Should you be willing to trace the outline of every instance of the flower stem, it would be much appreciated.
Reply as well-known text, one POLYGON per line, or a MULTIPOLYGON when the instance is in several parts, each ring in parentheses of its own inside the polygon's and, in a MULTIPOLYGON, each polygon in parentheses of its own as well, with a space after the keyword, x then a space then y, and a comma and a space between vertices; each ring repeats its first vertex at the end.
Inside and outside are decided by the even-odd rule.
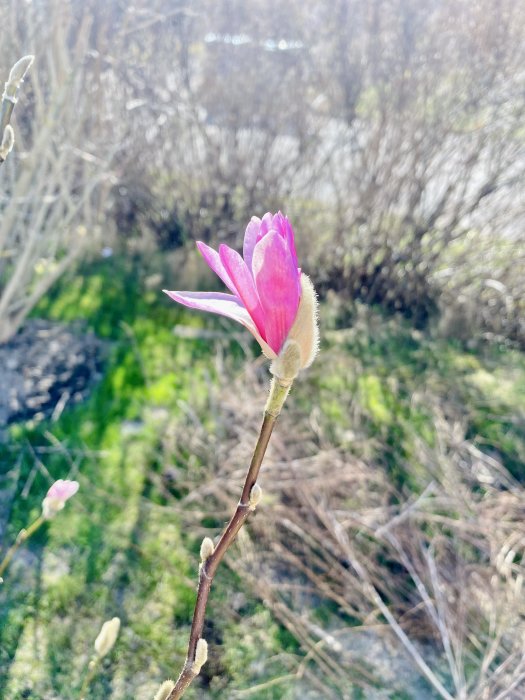
POLYGON ((198 642, 202 635, 204 625, 206 608, 214 575, 226 552, 234 540, 247 518, 253 507, 250 503, 250 495, 257 480, 260 469, 275 423, 290 389, 291 382, 284 382, 274 377, 272 381, 269 398, 265 408, 264 417, 252 458, 245 480, 240 500, 234 514, 222 534, 213 552, 202 564, 200 569, 196 604, 194 611, 186 660, 176 684, 166 700, 180 700, 199 671, 199 667, 195 663, 195 654, 198 642))
POLYGON ((26 529, 20 530, 13 545, 8 550, 4 558, 0 564, 0 577, 3 575, 14 555, 22 543, 23 543, 45 522, 45 518, 41 515, 26 529))
POLYGON ((85 700, 85 697, 89 688, 89 686, 94 677, 96 673, 99 661, 100 660, 98 656, 94 656, 91 660, 88 665, 88 671, 84 679, 80 693, 80 700, 85 700))

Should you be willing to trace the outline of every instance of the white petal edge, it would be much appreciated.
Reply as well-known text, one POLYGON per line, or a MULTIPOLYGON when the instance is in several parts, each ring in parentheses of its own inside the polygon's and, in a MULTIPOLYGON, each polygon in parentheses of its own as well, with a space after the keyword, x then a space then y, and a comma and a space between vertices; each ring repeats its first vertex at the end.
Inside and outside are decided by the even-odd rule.
POLYGON ((264 355, 270 359, 276 359, 276 354, 261 337, 253 321, 245 308, 237 297, 232 295, 217 292, 200 292, 163 290, 171 299, 188 307, 225 316, 234 320, 245 326, 252 334, 260 345, 264 355))

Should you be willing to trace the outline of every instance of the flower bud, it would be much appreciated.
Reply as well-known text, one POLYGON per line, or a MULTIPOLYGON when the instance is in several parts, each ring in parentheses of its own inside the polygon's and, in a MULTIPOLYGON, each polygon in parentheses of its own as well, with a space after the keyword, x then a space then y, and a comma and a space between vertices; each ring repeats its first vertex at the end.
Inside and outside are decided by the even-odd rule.
POLYGON ((296 317, 285 342, 277 358, 272 362, 271 371, 279 380, 291 381, 296 377, 300 370, 304 369, 312 363, 318 351, 319 342, 318 319, 318 305, 316 293, 312 283, 308 276, 302 273, 300 281, 301 285, 301 296, 296 317))
POLYGON ((261 499, 262 495, 262 489, 256 482, 252 488, 250 492, 249 503, 249 509, 254 512, 261 499))
POLYGON ((94 645, 97 654, 99 658, 106 656, 112 649, 116 641, 120 628, 120 618, 115 617, 110 620, 105 622, 104 623, 94 645))
POLYGON ((175 686, 175 683, 171 680, 167 680, 162 683, 157 692, 155 696, 154 700, 167 700, 171 692, 175 686))
POLYGON ((200 549, 200 553, 201 563, 203 563, 213 554, 214 550, 214 544, 210 537, 205 537, 202 542, 200 549))
POLYGON ((13 128, 9 124, 5 127, 0 148, 0 162, 4 162, 7 156, 12 149, 14 145, 15 140, 13 128))
POLYGON ((78 481, 65 480, 59 479, 49 489, 42 503, 43 517, 48 520, 52 518, 63 509, 67 500, 77 493, 79 486, 78 481))
POLYGON ((47 497, 42 501, 42 511, 43 517, 47 520, 52 519, 58 512, 64 508, 64 503, 56 501, 47 497))
POLYGON ((23 80, 28 70, 32 64, 34 60, 34 55, 26 55, 20 59, 15 63, 11 69, 8 80, 9 83, 16 83, 17 87, 23 80))
POLYGON ((206 663, 208 655, 208 645, 205 639, 200 638, 197 643, 195 654, 195 659, 192 666, 192 670, 195 675, 198 675, 203 665, 206 663))
POLYGON ((34 55, 27 55, 17 61, 11 69, 5 88, 2 99, 6 99, 16 104, 16 93, 27 72, 34 60, 34 55))

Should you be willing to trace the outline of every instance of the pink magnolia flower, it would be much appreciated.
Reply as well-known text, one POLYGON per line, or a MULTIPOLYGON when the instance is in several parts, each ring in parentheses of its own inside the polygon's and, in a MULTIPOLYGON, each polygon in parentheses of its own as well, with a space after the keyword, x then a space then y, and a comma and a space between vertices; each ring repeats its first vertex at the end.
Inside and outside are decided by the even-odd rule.
POLYGON ((174 300, 188 307, 224 315, 241 323, 253 334, 268 357, 275 360, 283 347, 296 318, 301 297, 301 271, 298 267, 293 230, 288 218, 280 212, 274 215, 268 213, 261 219, 253 217, 246 229, 243 248, 243 257, 223 243, 218 252, 202 242, 196 244, 208 265, 222 280, 232 294, 208 292, 164 291, 174 300))
POLYGON ((59 479, 50 487, 42 503, 43 513, 45 518, 50 518, 63 509, 66 501, 76 494, 79 488, 79 483, 76 481, 59 479))
POLYGON ((76 494, 79 488, 79 483, 76 481, 59 479, 49 488, 46 497, 49 498, 64 502, 76 494))

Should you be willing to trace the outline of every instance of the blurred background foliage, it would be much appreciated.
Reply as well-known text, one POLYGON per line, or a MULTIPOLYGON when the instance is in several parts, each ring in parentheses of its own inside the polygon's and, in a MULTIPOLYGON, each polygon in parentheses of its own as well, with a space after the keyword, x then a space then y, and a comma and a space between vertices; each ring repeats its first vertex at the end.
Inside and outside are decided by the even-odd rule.
POLYGON ((217 578, 206 629, 212 656, 188 698, 454 698, 488 700, 522 698, 525 685, 523 574, 525 447, 525 247, 524 218, 525 6, 510 0, 344 0, 277 3, 272 0, 0 1, 4 29, 0 55, 3 76, 18 56, 36 55, 13 118, 17 144, 0 171, 0 380, 9 394, 9 351, 30 374, 18 331, 30 333, 36 319, 101 343, 101 359, 91 371, 79 351, 82 391, 58 380, 71 363, 49 344, 47 369, 36 371, 40 397, 23 421, 6 418, 0 455, 0 529, 4 548, 37 513, 51 478, 79 478, 81 493, 16 559, 0 592, 0 698, 68 698, 77 696, 101 621, 120 615, 122 635, 89 694, 93 698, 152 697, 158 682, 177 673, 183 659, 193 602, 200 540, 216 536, 231 512, 256 435, 268 374, 247 336, 225 320, 187 312, 163 299, 159 289, 206 289, 215 283, 194 251, 194 239, 239 247, 249 217, 281 208, 293 221, 302 266, 312 277, 321 294, 322 355, 292 394, 261 479, 266 499, 217 578))

